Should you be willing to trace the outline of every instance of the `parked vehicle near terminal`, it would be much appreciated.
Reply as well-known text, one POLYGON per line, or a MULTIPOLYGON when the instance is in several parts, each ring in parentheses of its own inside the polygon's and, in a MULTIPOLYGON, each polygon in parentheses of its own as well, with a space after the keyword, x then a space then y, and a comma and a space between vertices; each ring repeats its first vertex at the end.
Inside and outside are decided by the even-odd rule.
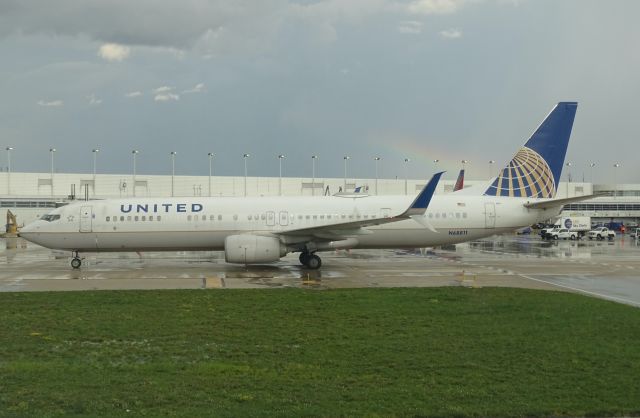
POLYGON ((558 240, 561 239, 568 240, 566 239, 574 240, 578 239, 578 232, 574 231, 570 231, 570 230, 566 228, 562 228, 560 229, 551 231, 548 235, 548 239, 558 240))
POLYGON ((630 237, 636 239, 636 240, 640 239, 640 228, 637 228, 631 231, 630 237))
POLYGON ((575 232, 576 239, 580 238, 586 234, 591 228, 591 218, 583 216, 560 216, 552 227, 543 229, 541 230, 540 234, 543 239, 549 239, 554 238, 550 235, 557 232, 562 229, 567 229, 571 232, 575 232))
POLYGON ((591 231, 589 231, 588 236, 589 240, 595 239, 602 240, 606 239, 610 240, 614 239, 616 235, 615 232, 605 227, 601 227, 595 229, 591 231))

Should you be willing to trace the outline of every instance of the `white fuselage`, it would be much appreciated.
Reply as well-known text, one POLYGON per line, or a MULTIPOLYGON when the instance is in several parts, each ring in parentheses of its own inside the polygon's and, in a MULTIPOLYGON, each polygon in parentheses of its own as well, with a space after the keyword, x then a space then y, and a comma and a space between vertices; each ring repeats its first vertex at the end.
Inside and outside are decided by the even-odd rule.
MULTIPOLYGON (((224 250, 225 237, 240 234, 280 236, 286 245, 319 240, 318 233, 306 235, 295 231, 316 227, 327 232, 327 239, 331 239, 330 225, 397 216, 411 204, 414 196, 350 196, 305 197, 207 198, 154 198, 81 201, 56 209, 50 213, 56 220, 38 220, 24 227, 20 236, 48 248, 85 252, 120 251, 224 250)), ((434 196, 423 216, 430 228, 410 219, 352 230, 350 248, 416 248, 463 242, 527 226, 555 215, 555 211, 528 209, 523 205, 532 199, 458 195, 454 194, 434 196)))

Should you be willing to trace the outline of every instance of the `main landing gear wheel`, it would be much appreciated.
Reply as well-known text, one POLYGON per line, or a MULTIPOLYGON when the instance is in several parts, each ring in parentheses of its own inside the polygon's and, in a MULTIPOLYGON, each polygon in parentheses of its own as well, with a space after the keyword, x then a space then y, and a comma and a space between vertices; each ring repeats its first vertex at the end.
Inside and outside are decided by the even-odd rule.
POLYGON ((306 264, 307 267, 314 270, 319 269, 322 263, 320 257, 314 254, 310 255, 306 264))
POLYGON ((316 270, 314 269, 319 269, 322 263, 321 258, 315 254, 311 254, 307 252, 301 252, 299 259, 302 264, 308 268, 311 269, 316 270))

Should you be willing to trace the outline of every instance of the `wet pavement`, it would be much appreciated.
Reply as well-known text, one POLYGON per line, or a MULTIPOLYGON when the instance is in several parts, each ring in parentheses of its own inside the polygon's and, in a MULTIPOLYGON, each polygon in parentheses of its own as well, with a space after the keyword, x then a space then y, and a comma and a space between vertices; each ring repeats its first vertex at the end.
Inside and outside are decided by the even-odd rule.
POLYGON ((588 241, 543 241, 537 236, 503 235, 449 247, 414 251, 384 250, 359 250, 322 253, 323 267, 317 272, 300 267, 296 254, 289 255, 276 264, 244 267, 225 263, 222 252, 121 253, 85 254, 81 270, 70 269, 70 253, 49 250, 16 238, 0 239, 0 291, 24 291, 114 289, 257 288, 302 287, 319 289, 365 287, 501 286, 573 291, 640 307, 640 243, 628 237, 618 237, 614 242, 588 241))

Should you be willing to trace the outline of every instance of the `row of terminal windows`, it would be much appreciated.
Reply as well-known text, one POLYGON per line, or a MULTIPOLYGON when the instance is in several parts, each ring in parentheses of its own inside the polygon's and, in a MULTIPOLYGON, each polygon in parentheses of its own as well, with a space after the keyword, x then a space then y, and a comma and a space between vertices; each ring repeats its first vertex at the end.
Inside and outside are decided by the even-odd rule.
POLYGON ((617 204, 606 203, 602 204, 580 203, 570 204, 564 206, 563 210, 584 211, 640 211, 640 204, 627 204, 623 203, 617 204))
POLYGON ((0 207, 5 208, 53 208, 57 207, 56 202, 44 201, 0 201, 0 207))

